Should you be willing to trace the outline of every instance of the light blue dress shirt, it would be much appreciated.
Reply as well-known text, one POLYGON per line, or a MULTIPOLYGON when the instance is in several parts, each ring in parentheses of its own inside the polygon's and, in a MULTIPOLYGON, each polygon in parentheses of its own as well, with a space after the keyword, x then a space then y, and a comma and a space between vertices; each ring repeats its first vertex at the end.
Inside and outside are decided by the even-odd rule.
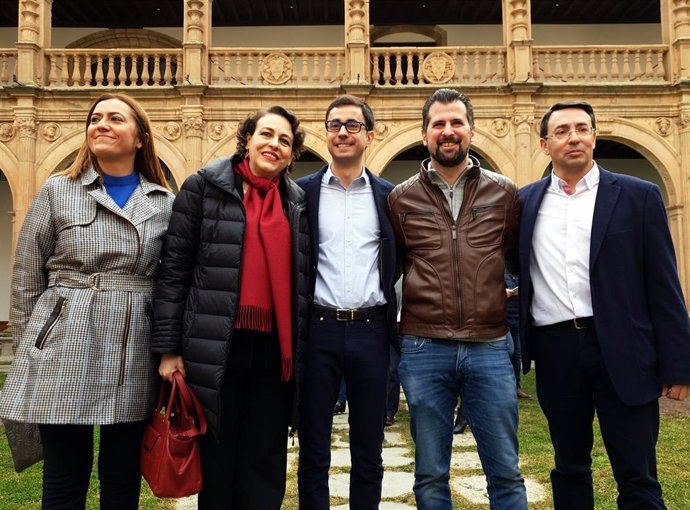
POLYGON ((373 193, 369 177, 363 168, 361 175, 353 181, 347 189, 333 173, 330 164, 321 181, 318 224, 319 233, 319 249, 314 301, 316 305, 340 308, 361 308, 385 304, 386 300, 381 288, 379 270, 380 226, 373 193))

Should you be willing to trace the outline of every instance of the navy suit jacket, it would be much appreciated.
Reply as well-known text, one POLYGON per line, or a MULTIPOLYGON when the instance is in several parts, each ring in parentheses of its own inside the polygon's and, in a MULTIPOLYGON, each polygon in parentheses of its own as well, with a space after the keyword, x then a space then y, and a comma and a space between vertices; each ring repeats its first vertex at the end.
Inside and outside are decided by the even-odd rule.
MULTIPOLYGON (((397 321, 397 302, 394 288, 396 265, 396 244, 394 232, 387 211, 387 197, 394 187, 393 184, 375 175, 367 169, 365 169, 369 177, 372 189, 379 221, 381 234, 379 246, 379 271, 382 289, 387 302, 387 319, 390 344, 398 348, 397 321)), ((316 267, 318 263, 319 241, 319 227, 318 220, 319 214, 321 181, 328 167, 327 165, 313 174, 299 179, 295 182, 305 191, 312 246, 314 251, 313 256, 314 262, 312 284, 312 298, 316 276, 316 267)), ((338 214, 338 210, 333 213, 338 214)))
MULTIPOLYGON (((664 206, 659 188, 654 184, 632 177, 607 171, 600 167, 600 180, 594 209, 589 260, 589 273, 595 328, 603 359, 616 391, 627 405, 640 405, 659 398, 662 384, 690 384, 690 323, 677 273, 676 261, 664 206)), ((531 248, 535 222, 542 200, 551 180, 550 176, 520 189, 521 214, 519 243, 520 259, 520 332, 524 373, 529 371, 531 360, 531 337, 532 319, 529 312, 533 291, 529 270, 531 248)))

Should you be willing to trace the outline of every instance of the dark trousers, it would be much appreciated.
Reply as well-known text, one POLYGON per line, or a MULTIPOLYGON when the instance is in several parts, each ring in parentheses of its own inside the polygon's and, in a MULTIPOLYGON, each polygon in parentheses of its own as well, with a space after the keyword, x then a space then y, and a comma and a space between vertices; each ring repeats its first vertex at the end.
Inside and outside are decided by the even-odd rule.
POLYGON ((398 366, 400 362, 400 350, 392 346, 391 345, 389 352, 388 383, 387 381, 387 408, 386 415, 391 418, 395 417, 399 407, 400 395, 400 389, 401 389, 398 371, 398 366))
POLYGON ((659 430, 659 409, 657 400, 638 406, 630 406, 621 401, 613 386, 603 362, 599 345, 594 328, 579 330, 548 327, 534 328, 534 352, 538 400, 547 419, 555 454, 555 468, 551 474, 555 510, 586 510, 594 508, 591 462, 591 452, 593 444, 593 418, 596 410, 604 443, 618 488, 618 508, 623 509, 665 509, 657 476, 655 449, 659 430))
POLYGON ((349 410, 351 464, 350 479, 350 508, 354 510, 378 509, 383 475, 381 451, 384 434, 389 349, 386 322, 382 320, 360 321, 342 321, 314 316, 311 322, 309 342, 306 348, 300 410, 299 444, 300 448, 298 477, 300 510, 325 510, 330 509, 328 479, 333 408, 337 397, 341 376, 346 381, 349 410))
POLYGON ((212 434, 206 434, 201 441, 202 475, 202 489, 198 498, 198 510, 279 510, 285 494, 288 432, 288 416, 291 403, 291 389, 289 384, 281 380, 281 360, 277 340, 273 335, 240 331, 236 331, 232 341, 229 365, 226 370, 220 397, 221 401, 220 428, 216 437, 212 434))
MULTIPOLYGON (((44 454, 42 510, 83 510, 86 506, 86 499, 93 463, 94 447, 93 443, 94 427, 90 425, 39 425, 44 454)), ((145 421, 101 426, 98 460, 98 473, 100 484, 100 509, 133 510, 138 509, 141 484, 141 477, 139 465, 140 451, 145 421)))

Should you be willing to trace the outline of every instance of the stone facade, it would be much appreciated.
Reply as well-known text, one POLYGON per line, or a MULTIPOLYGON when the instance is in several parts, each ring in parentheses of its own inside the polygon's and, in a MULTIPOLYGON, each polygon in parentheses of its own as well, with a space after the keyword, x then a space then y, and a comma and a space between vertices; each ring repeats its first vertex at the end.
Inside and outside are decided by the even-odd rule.
POLYGON ((661 44, 587 45, 586 39, 575 45, 542 46, 534 44, 529 0, 503 0, 503 45, 413 47, 373 46, 369 19, 369 0, 344 0, 344 45, 333 47, 226 48, 212 46, 211 0, 184 0, 184 21, 178 46, 173 37, 131 30, 96 31, 78 46, 50 47, 52 0, 8 0, 21 3, 16 46, 0 49, 0 166, 12 195, 12 247, 33 194, 51 173, 70 162, 84 139, 84 116, 92 99, 104 90, 126 91, 143 103, 152 120, 160 158, 170 170, 176 186, 207 161, 233 152, 236 126, 247 114, 270 104, 281 104, 297 113, 307 133, 306 148, 324 161, 328 158, 323 121, 324 108, 336 95, 347 92, 366 98, 376 112, 379 124, 367 157, 367 166, 382 174, 398 154, 420 143, 421 107, 425 98, 440 85, 461 88, 473 101, 476 114, 475 150, 494 168, 522 185, 542 177, 549 162, 539 149, 537 125, 543 111, 556 100, 584 98, 594 104, 600 124, 597 136, 630 146, 647 159, 663 186, 685 294, 690 290, 690 214, 684 203, 690 203, 690 34, 689 0, 661 0, 661 44), (141 48, 148 41, 160 41, 160 48, 141 48))

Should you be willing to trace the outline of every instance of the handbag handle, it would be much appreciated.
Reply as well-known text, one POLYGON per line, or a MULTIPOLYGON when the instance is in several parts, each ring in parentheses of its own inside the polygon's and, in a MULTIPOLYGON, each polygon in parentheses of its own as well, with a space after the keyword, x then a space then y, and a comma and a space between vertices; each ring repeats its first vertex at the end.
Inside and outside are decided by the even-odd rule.
MULTIPOLYGON (((205 435, 207 428, 207 424, 203 409, 198 399, 189 388, 183 376, 178 370, 173 373, 173 380, 170 401, 172 402, 176 395, 178 398, 176 403, 179 410, 184 416, 188 416, 192 418, 194 422, 198 424, 197 435, 205 435)), ((167 418, 169 416, 166 411, 167 418)))

